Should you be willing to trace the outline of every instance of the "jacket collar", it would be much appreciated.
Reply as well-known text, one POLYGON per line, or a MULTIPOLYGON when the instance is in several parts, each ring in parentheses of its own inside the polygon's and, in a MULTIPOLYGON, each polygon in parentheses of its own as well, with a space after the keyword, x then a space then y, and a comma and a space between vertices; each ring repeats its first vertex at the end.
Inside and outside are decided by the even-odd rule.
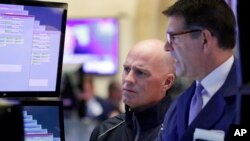
POLYGON ((143 131, 153 128, 163 123, 164 117, 165 114, 171 103, 171 99, 170 96, 166 95, 158 104, 141 112, 135 112, 131 109, 130 109, 128 105, 125 106, 126 114, 125 112, 127 124, 128 127, 134 130, 136 130, 136 122, 138 122, 140 127, 140 130, 143 131))

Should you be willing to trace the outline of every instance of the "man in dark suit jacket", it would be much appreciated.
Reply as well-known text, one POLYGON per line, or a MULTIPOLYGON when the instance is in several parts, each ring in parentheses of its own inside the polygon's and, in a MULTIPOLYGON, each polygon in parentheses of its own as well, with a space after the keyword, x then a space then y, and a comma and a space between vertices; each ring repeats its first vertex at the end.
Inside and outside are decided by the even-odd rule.
POLYGON ((212 140, 213 137, 217 136, 223 140, 228 132, 230 126, 235 120, 236 97, 238 90, 236 79, 236 71, 235 58, 233 54, 233 49, 235 45, 235 40, 236 32, 235 27, 236 23, 233 12, 223 0, 179 0, 162 13, 169 17, 167 32, 167 45, 165 46, 165 50, 171 52, 172 57, 176 58, 176 75, 179 76, 187 77, 194 80, 193 84, 179 96, 171 106, 165 117, 164 123, 157 140, 172 141, 193 141, 193 139, 199 136, 204 140, 212 140), (200 109, 197 115, 192 120, 191 117, 195 109, 191 106, 196 96, 194 96, 195 90, 198 85, 202 85, 203 89, 200 93, 200 109), (205 131, 202 136, 199 131, 205 131), (211 130, 221 130, 217 132, 211 130))

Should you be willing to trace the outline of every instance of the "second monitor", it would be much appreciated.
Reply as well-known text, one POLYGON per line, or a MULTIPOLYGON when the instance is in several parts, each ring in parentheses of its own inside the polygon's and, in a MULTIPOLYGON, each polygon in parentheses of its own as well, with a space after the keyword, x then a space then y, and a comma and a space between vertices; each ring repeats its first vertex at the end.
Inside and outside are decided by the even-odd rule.
POLYGON ((25 136, 25 141, 65 141, 64 127, 63 116, 63 111, 62 102, 60 101, 46 101, 42 100, 44 101, 22 101, 23 109, 24 128, 25 136))

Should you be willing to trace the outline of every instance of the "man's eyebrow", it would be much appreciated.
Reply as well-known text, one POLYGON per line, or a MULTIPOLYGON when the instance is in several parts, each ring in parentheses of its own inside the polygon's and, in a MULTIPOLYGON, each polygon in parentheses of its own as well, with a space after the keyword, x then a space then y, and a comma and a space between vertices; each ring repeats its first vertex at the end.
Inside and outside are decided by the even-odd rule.
POLYGON ((123 67, 126 67, 130 65, 124 64, 123 63, 123 67))
POLYGON ((134 69, 139 70, 140 70, 144 71, 149 72, 149 68, 146 66, 134 66, 134 69))

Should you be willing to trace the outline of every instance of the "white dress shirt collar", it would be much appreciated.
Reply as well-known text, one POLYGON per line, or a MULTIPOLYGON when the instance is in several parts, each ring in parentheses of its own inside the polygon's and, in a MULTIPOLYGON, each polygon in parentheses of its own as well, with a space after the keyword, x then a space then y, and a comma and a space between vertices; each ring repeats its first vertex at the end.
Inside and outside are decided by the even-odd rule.
MULTIPOLYGON (((203 101, 203 108, 210 99, 221 87, 224 83, 230 71, 234 61, 234 59, 233 54, 231 57, 222 64, 215 69, 210 73, 202 80, 201 79, 201 83, 205 90, 204 94, 202 95, 203 101)), ((197 80, 196 83, 198 83, 197 80)))

